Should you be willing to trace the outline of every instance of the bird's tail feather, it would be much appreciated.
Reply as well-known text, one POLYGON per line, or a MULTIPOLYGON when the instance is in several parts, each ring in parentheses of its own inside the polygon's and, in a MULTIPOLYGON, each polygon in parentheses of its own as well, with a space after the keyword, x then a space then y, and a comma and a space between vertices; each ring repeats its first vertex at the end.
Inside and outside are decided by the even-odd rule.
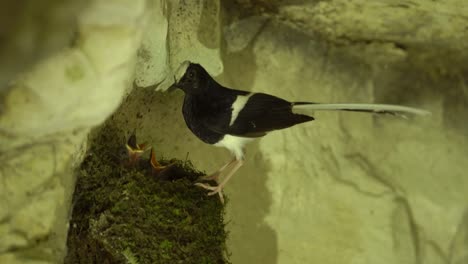
POLYGON ((344 103, 330 104, 298 102, 293 103, 293 110, 308 110, 312 111, 335 110, 347 111, 366 112, 382 114, 401 115, 407 114, 422 115, 428 115, 432 114, 428 111, 416 108, 409 107, 397 105, 383 104, 352 104, 344 103))

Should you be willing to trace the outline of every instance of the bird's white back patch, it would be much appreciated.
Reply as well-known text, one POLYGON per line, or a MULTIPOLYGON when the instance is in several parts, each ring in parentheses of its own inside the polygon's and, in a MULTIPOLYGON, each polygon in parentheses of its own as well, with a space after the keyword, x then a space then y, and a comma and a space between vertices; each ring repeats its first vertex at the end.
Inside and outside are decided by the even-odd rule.
POLYGON ((224 147, 226 148, 234 154, 238 160, 242 159, 244 155, 244 145, 254 140, 254 138, 250 138, 240 137, 229 135, 225 135, 220 141, 213 145, 220 147, 224 147))
POLYGON ((249 99, 253 94, 254 93, 249 93, 251 94, 243 95, 238 95, 236 99, 232 105, 232 109, 231 118, 229 125, 230 126, 232 126, 237 118, 239 113, 243 108, 249 99))

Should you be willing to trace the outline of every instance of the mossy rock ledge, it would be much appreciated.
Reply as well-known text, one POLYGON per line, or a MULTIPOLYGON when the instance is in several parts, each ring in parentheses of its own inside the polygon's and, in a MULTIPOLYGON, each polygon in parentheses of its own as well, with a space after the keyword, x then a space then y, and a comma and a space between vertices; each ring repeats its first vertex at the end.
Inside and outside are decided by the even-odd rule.
MULTIPOLYGON (((195 171, 189 161, 159 161, 163 164, 175 163, 161 175, 151 174, 145 166, 133 166, 129 168, 122 166, 121 159, 125 152, 125 143, 129 133, 122 133, 115 127, 105 125, 95 131, 90 148, 79 170, 73 202, 73 210, 67 242, 68 252, 65 260, 65 264, 114 263, 228 263, 225 244, 226 238, 224 219, 224 207, 216 196, 206 196, 206 190, 197 187, 193 184, 203 173, 195 171)), ((144 163, 148 158, 143 157, 140 163, 144 163)))

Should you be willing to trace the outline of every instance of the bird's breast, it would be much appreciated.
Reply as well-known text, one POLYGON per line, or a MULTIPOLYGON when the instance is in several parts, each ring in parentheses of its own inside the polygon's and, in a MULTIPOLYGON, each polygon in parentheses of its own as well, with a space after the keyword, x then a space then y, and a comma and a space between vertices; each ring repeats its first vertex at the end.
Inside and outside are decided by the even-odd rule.
POLYGON ((210 144, 214 144, 221 140, 224 135, 213 131, 208 128, 205 123, 206 115, 213 112, 213 110, 207 109, 207 105, 200 102, 191 98, 186 96, 183 106, 182 110, 184 119, 187 126, 195 136, 196 136, 204 142, 210 144))

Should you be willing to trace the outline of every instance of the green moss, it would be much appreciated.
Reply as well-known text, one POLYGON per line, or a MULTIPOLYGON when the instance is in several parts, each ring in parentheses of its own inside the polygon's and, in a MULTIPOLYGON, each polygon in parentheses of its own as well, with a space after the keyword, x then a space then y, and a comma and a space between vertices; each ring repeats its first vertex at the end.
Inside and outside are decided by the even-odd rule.
POLYGON ((120 161, 125 152, 126 136, 115 127, 107 125, 96 132, 89 151, 80 169, 75 193, 73 214, 70 226, 68 241, 69 252, 65 262, 69 264, 84 263, 227 263, 225 246, 226 234, 223 221, 224 209, 218 198, 206 195, 206 191, 193 185, 196 179, 203 174, 194 170, 189 162, 173 161, 176 164, 164 173, 164 177, 150 174, 143 168, 123 168, 120 161))
POLYGON ((123 252, 124 257, 125 256, 127 263, 132 264, 138 264, 138 260, 137 259, 131 251, 130 248, 126 248, 123 252))

